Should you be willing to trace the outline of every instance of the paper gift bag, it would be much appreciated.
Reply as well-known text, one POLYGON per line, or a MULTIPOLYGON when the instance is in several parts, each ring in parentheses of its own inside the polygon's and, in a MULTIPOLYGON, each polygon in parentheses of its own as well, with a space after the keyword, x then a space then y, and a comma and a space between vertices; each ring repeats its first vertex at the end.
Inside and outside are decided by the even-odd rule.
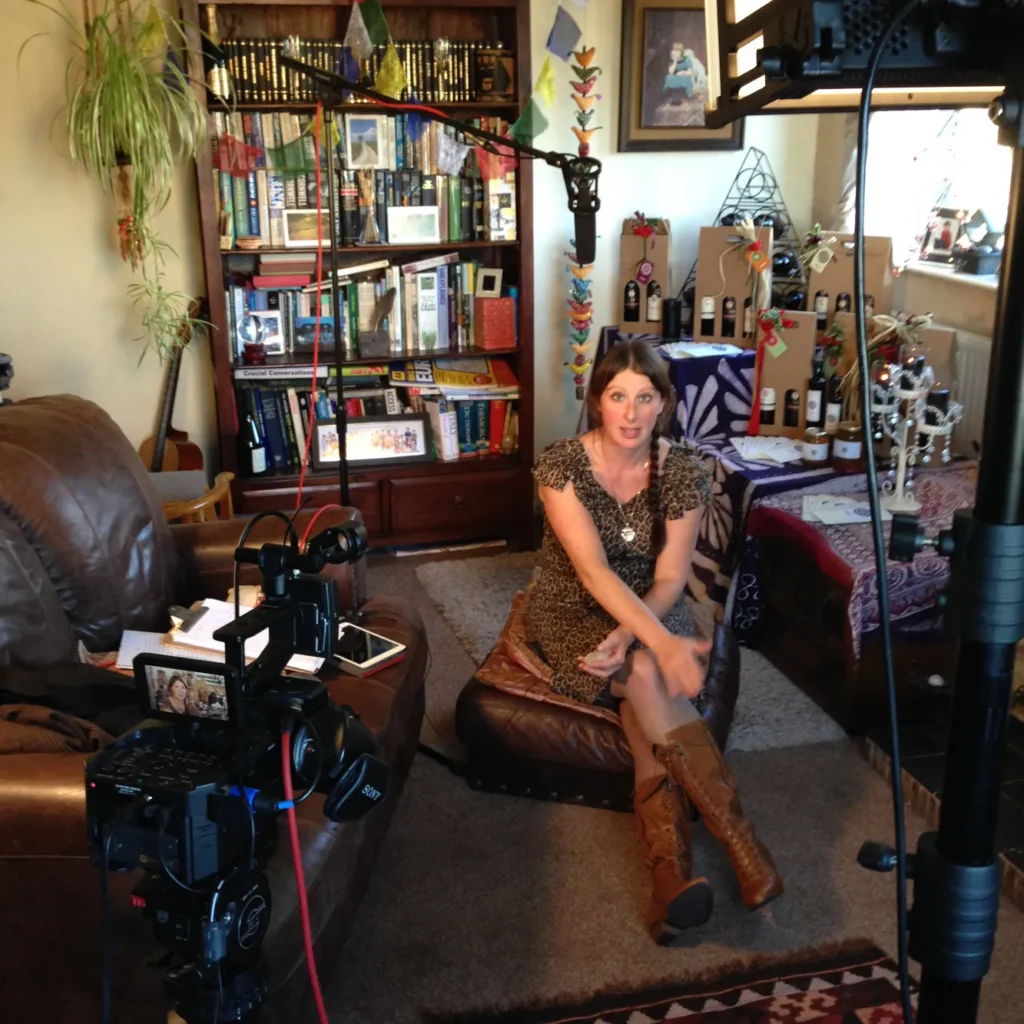
MULTIPOLYGON (((918 333, 922 343, 928 349, 928 361, 932 366, 937 380, 949 383, 955 382, 956 372, 956 332, 953 328, 930 326, 921 329, 918 333)), ((857 361, 856 332, 855 318, 852 313, 841 313, 835 316, 835 322, 839 324, 844 334, 844 344, 842 356, 839 362, 838 372, 844 376, 857 361)), ((870 320, 867 323, 867 336, 869 344, 879 329, 877 324, 870 320)))
MULTIPOLYGON (((837 313, 849 313, 853 311, 854 291, 854 235, 824 232, 827 247, 833 255, 822 268, 815 262, 811 262, 808 290, 808 309, 818 313, 820 329, 828 329, 837 313)), ((865 301, 869 316, 879 313, 889 314, 892 310, 893 296, 892 238, 868 235, 865 239, 865 301)))
POLYGON ((620 245, 620 269, 617 294, 619 332, 662 334, 661 311, 662 298, 672 296, 671 269, 671 243, 669 222, 665 219, 649 218, 640 221, 635 218, 626 218, 623 223, 620 245))
MULTIPOLYGON (((796 439, 802 438, 806 427, 806 399, 807 385, 811 375, 813 351, 816 343, 816 315, 812 312, 786 312, 785 316, 794 323, 780 335, 785 348, 780 355, 774 355, 766 345, 757 359, 761 369, 754 385, 759 388, 762 404, 766 389, 774 390, 775 412, 773 424, 752 423, 758 434, 770 436, 784 436, 796 439)), ((759 344, 764 334, 758 327, 759 344)))
POLYGON ((693 336, 695 341, 726 342, 742 347, 753 347, 757 339, 757 309, 769 307, 771 300, 771 262, 773 231, 771 227, 756 228, 756 237, 767 260, 758 287, 758 297, 753 296, 754 278, 747 251, 750 243, 739 232, 737 226, 700 228, 693 319, 693 336))

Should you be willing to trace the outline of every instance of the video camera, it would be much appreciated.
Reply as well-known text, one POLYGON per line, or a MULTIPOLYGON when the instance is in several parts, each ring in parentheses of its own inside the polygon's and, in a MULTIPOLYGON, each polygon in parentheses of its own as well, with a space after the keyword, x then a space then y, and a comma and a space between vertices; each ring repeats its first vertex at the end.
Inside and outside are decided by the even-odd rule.
MULTIPOLYGON (((263 602, 212 634, 225 648, 224 663, 144 654, 134 660, 137 697, 147 720, 92 759, 85 770, 87 825, 91 860, 101 868, 105 891, 109 872, 143 868, 147 873, 133 891, 133 902, 153 923, 157 940, 165 949, 166 987, 176 1012, 189 1024, 252 1020, 266 996, 260 946, 270 920, 271 894, 264 870, 276 846, 278 814, 317 792, 325 795, 323 814, 332 821, 354 820, 372 811, 388 795, 389 769, 374 753, 374 737, 349 707, 334 705, 320 680, 283 674, 294 653, 333 660, 344 623, 338 611, 334 581, 319 573, 326 564, 354 562, 366 552, 364 527, 351 524, 322 530, 301 553, 296 542, 236 549, 235 561, 260 566, 263 602), (266 631, 268 640, 255 662, 245 663, 245 641, 266 631), (285 800, 285 757, 295 795, 292 802, 285 800)), ((109 978, 104 979, 105 1005, 109 998, 109 978)))

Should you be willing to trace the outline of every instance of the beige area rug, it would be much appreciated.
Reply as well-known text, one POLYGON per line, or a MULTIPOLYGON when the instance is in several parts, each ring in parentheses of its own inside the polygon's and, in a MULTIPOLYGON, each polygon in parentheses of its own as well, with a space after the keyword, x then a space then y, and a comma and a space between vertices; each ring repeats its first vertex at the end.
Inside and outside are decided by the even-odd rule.
MULTIPOLYGON (((481 664, 497 640, 507 616, 514 593, 525 586, 538 562, 538 552, 522 552, 467 559, 463 558, 422 563, 415 570, 418 579, 474 663, 481 664)), ((741 683, 734 722, 727 747, 732 751, 752 751, 834 741, 845 737, 841 727, 759 653, 743 648, 741 658, 741 683)), ((695 619, 703 632, 710 631, 710 608, 693 605, 695 619)))

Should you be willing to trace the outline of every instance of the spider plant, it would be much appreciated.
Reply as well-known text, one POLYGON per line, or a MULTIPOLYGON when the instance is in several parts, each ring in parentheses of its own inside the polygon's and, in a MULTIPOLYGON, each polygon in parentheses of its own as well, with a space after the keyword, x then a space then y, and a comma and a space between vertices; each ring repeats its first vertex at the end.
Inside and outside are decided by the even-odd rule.
MULTIPOLYGON (((156 0, 83 0, 84 20, 79 20, 62 1, 56 6, 43 0, 27 0, 52 12, 70 29, 74 51, 65 69, 66 125, 71 159, 89 171, 118 205, 118 232, 122 257, 142 276, 144 283, 131 286, 135 302, 146 300, 150 306, 143 314, 145 352, 152 346, 162 360, 180 340, 180 318, 169 311, 188 308, 188 297, 163 289, 164 261, 170 249, 155 236, 150 219, 168 202, 175 168, 180 161, 195 157, 205 135, 205 114, 183 69, 188 43, 186 23, 169 15, 156 0)), ((23 42, 21 50, 33 39, 49 33, 38 33, 23 42)))

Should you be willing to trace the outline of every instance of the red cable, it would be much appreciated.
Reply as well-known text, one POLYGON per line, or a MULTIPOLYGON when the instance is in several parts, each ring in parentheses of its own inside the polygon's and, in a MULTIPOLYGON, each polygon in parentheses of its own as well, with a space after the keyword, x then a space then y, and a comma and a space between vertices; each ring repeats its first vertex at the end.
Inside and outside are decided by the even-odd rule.
MULTIPOLYGON (((318 360, 321 324, 323 248, 322 208, 320 145, 320 127, 322 119, 322 104, 318 102, 314 127, 317 223, 317 261, 316 274, 317 278, 312 380, 309 411, 309 420, 307 424, 304 452, 300 472, 296 500, 296 512, 301 508, 303 487, 316 420, 315 404, 317 389, 318 360)), ((338 311, 332 309, 335 331, 337 331, 338 311)))
POLYGON ((308 969, 312 988, 317 1008, 320 1024, 329 1024, 315 963, 304 873, 298 834, 296 812, 293 804, 294 794, 291 776, 291 733, 284 731, 281 738, 281 750, 285 800, 291 804, 286 810, 298 896, 302 930, 308 969))
POLYGON ((299 546, 299 550, 304 552, 308 539, 317 520, 324 512, 330 509, 343 509, 343 506, 336 503, 328 503, 318 508, 311 518, 300 540, 299 546))

